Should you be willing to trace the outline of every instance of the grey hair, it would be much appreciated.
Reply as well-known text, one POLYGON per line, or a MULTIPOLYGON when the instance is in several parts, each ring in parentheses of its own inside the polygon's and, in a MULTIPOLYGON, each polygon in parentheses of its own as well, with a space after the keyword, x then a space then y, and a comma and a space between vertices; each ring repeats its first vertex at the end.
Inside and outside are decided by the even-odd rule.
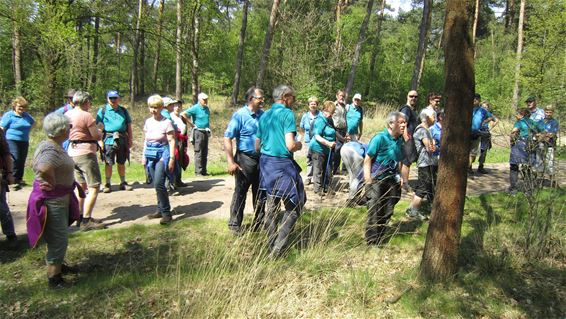
POLYGON ((58 136, 62 133, 66 132, 69 128, 69 122, 68 118, 64 115, 59 113, 54 112, 47 115, 43 120, 43 129, 49 138, 53 138, 58 136))
POLYGON ((398 121, 400 117, 406 119, 406 117, 404 113, 395 111, 391 111, 393 112, 388 113, 387 118, 387 123, 390 124, 398 121))
POLYGON ((251 99, 255 96, 255 92, 257 91, 261 93, 262 96, 264 94, 263 90, 255 86, 252 86, 246 91, 245 96, 246 101, 251 101, 251 99))
POLYGON ((421 121, 422 122, 426 121, 427 118, 431 116, 435 116, 435 111, 429 108, 425 108, 420 112, 419 117, 421 121))
POLYGON ((291 87, 287 85, 281 84, 274 88, 273 93, 273 98, 275 101, 282 100, 284 96, 294 92, 294 91, 291 87))
POLYGON ((92 97, 88 92, 84 91, 76 91, 72 98, 73 105, 79 106, 92 101, 92 97))

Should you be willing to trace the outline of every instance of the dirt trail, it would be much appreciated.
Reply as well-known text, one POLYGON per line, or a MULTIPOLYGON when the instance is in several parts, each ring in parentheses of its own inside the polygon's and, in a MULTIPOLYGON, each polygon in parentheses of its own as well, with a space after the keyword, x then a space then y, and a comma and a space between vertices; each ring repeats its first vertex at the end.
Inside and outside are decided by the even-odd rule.
MULTIPOLYGON (((181 195, 170 197, 171 204, 175 211, 174 219, 205 217, 212 218, 228 219, 230 203, 234 188, 234 179, 230 176, 211 177, 185 180, 188 184, 187 188, 181 189, 181 195)), ((159 220, 149 220, 144 216, 157 210, 155 191, 147 185, 136 183, 132 192, 114 190, 112 193, 99 195, 93 216, 102 220, 111 228, 124 227, 134 224, 156 224, 159 220)), ((508 187, 508 164, 492 164, 486 166, 490 173, 486 175, 476 175, 468 180, 467 195, 475 195, 485 193, 503 191, 508 187)), ((339 207, 343 205, 347 197, 347 185, 346 176, 336 176, 342 189, 337 191, 335 195, 321 198, 312 192, 312 186, 307 186, 307 209, 313 209, 325 207, 339 207)), ((26 233, 25 218, 25 212, 29 195, 31 188, 28 186, 19 191, 12 191, 8 193, 8 202, 15 222, 16 232, 20 235, 26 233)), ((566 178, 566 163, 560 163, 558 180, 564 185, 566 178)), ((246 207, 246 213, 251 213, 251 196, 248 196, 248 201, 246 207)), ((403 193, 403 200, 409 200, 413 193, 403 193)), ((411 174, 411 180, 416 180, 416 169, 412 169, 411 174)))

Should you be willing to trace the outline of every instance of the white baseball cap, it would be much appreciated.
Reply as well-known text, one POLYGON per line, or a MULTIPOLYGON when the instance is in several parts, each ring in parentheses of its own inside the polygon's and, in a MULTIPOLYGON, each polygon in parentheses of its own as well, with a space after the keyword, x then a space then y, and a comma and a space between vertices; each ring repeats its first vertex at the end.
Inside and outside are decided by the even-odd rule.
POLYGON ((198 95, 198 99, 201 100, 208 99, 208 95, 205 93, 199 93, 198 95))
POLYGON ((360 93, 356 93, 353 97, 353 100, 357 99, 360 100, 362 99, 362 97, 360 93))

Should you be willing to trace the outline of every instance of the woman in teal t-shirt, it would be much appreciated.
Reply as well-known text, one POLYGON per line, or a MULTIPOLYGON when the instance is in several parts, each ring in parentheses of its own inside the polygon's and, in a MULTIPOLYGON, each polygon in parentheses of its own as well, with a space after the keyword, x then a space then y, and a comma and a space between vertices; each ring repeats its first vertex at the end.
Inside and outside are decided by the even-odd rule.
POLYGON ((334 148, 336 144, 336 131, 333 124, 332 117, 336 107, 334 103, 330 101, 326 101, 323 105, 322 113, 318 115, 314 122, 313 129, 313 138, 310 142, 310 151, 312 152, 314 192, 317 194, 321 194, 321 186, 326 193, 331 178, 330 173, 331 166, 329 165, 330 150, 334 148))

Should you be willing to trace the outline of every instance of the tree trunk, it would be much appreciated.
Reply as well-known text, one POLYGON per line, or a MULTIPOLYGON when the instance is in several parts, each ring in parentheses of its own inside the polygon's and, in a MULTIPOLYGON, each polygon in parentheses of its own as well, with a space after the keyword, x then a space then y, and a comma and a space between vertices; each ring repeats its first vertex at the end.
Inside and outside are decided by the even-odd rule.
POLYGON ((90 81, 91 87, 96 87, 98 65, 97 67, 98 62, 99 50, 99 33, 100 21, 100 17, 96 16, 98 17, 95 17, 95 32, 93 44, 93 53, 92 64, 91 79, 90 81))
POLYGON ((139 57, 140 55, 139 62, 139 86, 138 95, 143 96, 145 96, 145 31, 141 31, 140 34, 140 44, 139 57))
POLYGON ((335 21, 336 19, 335 25, 336 29, 335 34, 336 32, 335 46, 334 44, 336 56, 340 56, 339 55, 341 51, 342 44, 341 39, 341 16, 342 8, 344 5, 344 0, 337 0, 336 8, 335 13, 335 21))
POLYGON ((381 26, 383 19, 386 0, 381 0, 380 15, 379 13, 377 24, 376 31, 372 53, 370 60, 369 73, 368 81, 366 82, 366 86, 364 96, 369 96, 371 87, 376 77, 375 70, 375 66, 379 50, 381 26))
POLYGON ((241 67, 243 60, 244 47, 244 43, 247 25, 247 20, 249 4, 249 0, 244 0, 242 16, 242 23, 240 33, 238 49, 235 68, 235 73, 233 90, 231 98, 231 102, 232 106, 237 105, 238 101, 237 102, 239 91, 241 72, 241 67))
POLYGON ((281 0, 273 0, 269 23, 265 38, 264 45, 260 62, 258 74, 256 82, 256 87, 261 87, 263 84, 267 63, 268 58, 275 26, 277 17, 277 13, 280 1, 281 0))
POLYGON ((432 5, 432 0, 424 0, 423 14, 420 26, 419 37, 419 41, 417 49, 414 69, 412 78, 411 83, 411 90, 417 90, 421 77, 424 66, 426 47, 428 40, 430 27, 431 23, 432 5))
POLYGON ((474 59, 476 56, 476 40, 477 26, 479 18, 480 4, 480 0, 475 0, 475 8, 473 24, 472 33, 472 42, 474 50, 474 59))
POLYGON ((176 99, 182 99, 182 54, 181 50, 182 42, 182 0, 177 0, 176 11, 177 24, 176 35, 176 73, 175 80, 176 78, 175 85, 175 93, 176 99))
POLYGON ((367 4, 366 10, 366 14, 362 23, 359 34, 358 40, 356 45, 352 62, 351 69, 349 74, 345 91, 347 97, 349 96, 353 86, 355 78, 356 71, 360 56, 363 43, 365 42, 367 29, 371 15, 374 2, 374 0, 369 0, 367 4))
POLYGON ((523 28, 524 20, 525 4, 525 0, 521 0, 520 5, 519 19, 518 28, 518 36, 516 56, 515 76, 513 93, 512 104, 513 110, 516 111, 518 107, 519 95, 519 87, 521 67, 522 54, 523 40, 523 28))
POLYGON ((509 33, 513 28, 515 17, 515 0, 507 0, 506 3, 505 13, 504 24, 504 31, 505 33, 509 33))
POLYGON ((191 50, 192 59, 191 78, 191 84, 193 99, 193 103, 196 103, 198 101, 197 97, 199 93, 200 89, 199 84, 199 60, 198 56, 199 52, 199 33, 200 15, 200 11, 201 5, 200 0, 197 0, 194 9, 192 17, 192 25, 191 50))
POLYGON ((139 46, 140 34, 140 30, 141 20, 143 12, 143 4, 144 0, 138 0, 138 14, 136 24, 135 34, 133 44, 133 49, 132 64, 130 80, 130 106, 132 109, 135 108, 135 99, 137 91, 136 85, 137 83, 137 65, 139 46))
POLYGON ((15 88, 17 94, 22 94, 21 89, 22 76, 21 61, 21 39, 20 28, 17 21, 15 19, 13 22, 12 47, 13 52, 12 57, 13 71, 15 88))
POLYGON ((152 77, 152 88, 153 92, 157 92, 157 79, 159 67, 160 58, 161 44, 161 38, 163 26, 163 22, 164 2, 166 0, 160 0, 158 23, 157 35, 156 44, 156 51, 153 68, 152 77))
POLYGON ((444 93, 446 100, 446 117, 444 123, 436 193, 420 268, 421 279, 435 281, 443 281, 451 279, 457 271, 457 266, 459 246, 467 180, 467 169, 469 158, 470 127, 475 87, 473 49, 470 35, 469 16, 466 9, 468 1, 460 0, 448 0, 446 7, 446 19, 444 27, 445 57, 444 76, 445 74, 444 93))

